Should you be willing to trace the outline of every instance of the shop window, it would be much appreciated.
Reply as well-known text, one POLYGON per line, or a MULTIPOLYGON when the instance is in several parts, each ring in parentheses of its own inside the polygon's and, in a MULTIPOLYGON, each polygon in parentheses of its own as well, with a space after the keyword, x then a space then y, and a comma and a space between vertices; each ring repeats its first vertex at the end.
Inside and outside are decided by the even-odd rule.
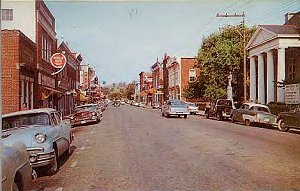
POLYGON ((13 19, 13 9, 1 9, 1 20, 4 21, 12 21, 13 19))

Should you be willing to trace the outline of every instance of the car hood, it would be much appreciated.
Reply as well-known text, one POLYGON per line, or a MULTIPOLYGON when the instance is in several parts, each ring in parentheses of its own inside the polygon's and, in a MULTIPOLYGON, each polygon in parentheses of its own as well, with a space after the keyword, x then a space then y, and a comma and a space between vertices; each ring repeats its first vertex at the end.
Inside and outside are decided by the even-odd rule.
POLYGON ((52 126, 26 126, 28 127, 12 129, 7 131, 3 131, 2 134, 2 138, 3 144, 8 145, 12 145, 16 143, 14 142, 20 141, 26 145, 26 147, 32 147, 32 146, 37 144, 34 140, 34 136, 38 133, 47 134, 48 131, 49 133, 49 128, 52 126))

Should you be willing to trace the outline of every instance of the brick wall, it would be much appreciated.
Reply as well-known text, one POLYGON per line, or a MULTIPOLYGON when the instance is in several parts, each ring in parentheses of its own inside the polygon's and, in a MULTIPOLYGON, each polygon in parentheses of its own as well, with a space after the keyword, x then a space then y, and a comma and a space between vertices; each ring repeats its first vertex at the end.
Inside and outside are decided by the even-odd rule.
MULTIPOLYGON (((196 76, 198 76, 200 72, 199 73, 199 69, 194 66, 197 65, 197 60, 194 58, 181 58, 181 94, 183 95, 185 88, 188 86, 189 82, 189 70, 194 68, 195 70, 196 68, 196 76)), ((185 100, 184 96, 182 96, 182 99, 185 100)))
POLYGON ((2 53, 2 100, 3 108, 2 110, 3 114, 11 112, 18 111, 20 106, 19 100, 20 90, 20 85, 19 80, 20 82, 19 70, 16 63, 19 63, 19 35, 17 31, 2 31, 2 45, 1 49, 2 53))

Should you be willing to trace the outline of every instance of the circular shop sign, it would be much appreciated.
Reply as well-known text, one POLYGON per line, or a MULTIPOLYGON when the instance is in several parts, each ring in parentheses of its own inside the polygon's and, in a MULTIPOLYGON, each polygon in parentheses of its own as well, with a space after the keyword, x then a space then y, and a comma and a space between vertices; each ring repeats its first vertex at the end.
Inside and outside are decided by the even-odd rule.
POLYGON ((58 68, 56 69, 60 69, 64 67, 67 61, 65 55, 61 53, 56 53, 52 55, 50 61, 53 67, 58 68))

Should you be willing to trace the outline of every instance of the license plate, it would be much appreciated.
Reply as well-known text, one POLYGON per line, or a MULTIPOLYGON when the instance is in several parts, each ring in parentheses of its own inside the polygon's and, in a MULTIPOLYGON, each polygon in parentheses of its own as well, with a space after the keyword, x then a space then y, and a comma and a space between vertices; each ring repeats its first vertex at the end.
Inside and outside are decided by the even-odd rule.
POLYGON ((182 112, 175 112, 178 113, 184 113, 182 112))
POLYGON ((269 119, 264 119, 265 122, 269 122, 269 119))
POLYGON ((86 123, 86 121, 82 121, 79 123, 84 124, 86 123))

